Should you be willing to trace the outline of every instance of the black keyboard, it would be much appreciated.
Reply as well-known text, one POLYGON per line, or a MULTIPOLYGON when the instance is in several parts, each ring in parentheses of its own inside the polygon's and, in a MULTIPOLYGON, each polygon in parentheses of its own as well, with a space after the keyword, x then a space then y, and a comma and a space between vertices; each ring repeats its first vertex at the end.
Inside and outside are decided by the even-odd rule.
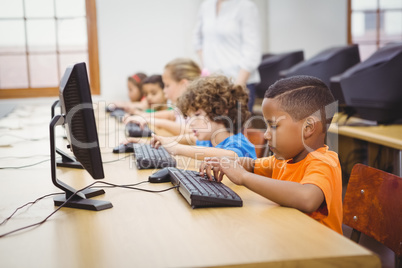
POLYGON ((221 182, 213 181, 209 181, 207 177, 201 177, 198 171, 183 170, 172 167, 168 168, 172 184, 179 186, 178 190, 191 206, 192 208, 205 207, 242 207, 242 199, 232 190, 221 182))
POLYGON ((152 135, 152 131, 146 126, 144 126, 143 130, 139 125, 135 123, 130 122, 126 124, 125 128, 125 132, 126 136, 131 137, 149 137, 152 135))
POLYGON ((139 144, 133 143, 134 154, 136 159, 136 164, 138 169, 164 168, 165 167, 176 167, 176 161, 162 146, 157 149, 152 147, 148 144, 139 144))

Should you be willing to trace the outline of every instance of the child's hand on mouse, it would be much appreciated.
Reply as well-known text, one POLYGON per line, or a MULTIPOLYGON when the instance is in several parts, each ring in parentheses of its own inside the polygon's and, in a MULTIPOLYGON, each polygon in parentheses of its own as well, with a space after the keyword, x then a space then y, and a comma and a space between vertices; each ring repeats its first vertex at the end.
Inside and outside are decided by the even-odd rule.
POLYGON ((137 124, 142 128, 140 129, 144 129, 145 126, 148 125, 148 121, 145 117, 137 115, 133 115, 135 116, 125 116, 123 120, 123 123, 126 124, 132 122, 137 124))

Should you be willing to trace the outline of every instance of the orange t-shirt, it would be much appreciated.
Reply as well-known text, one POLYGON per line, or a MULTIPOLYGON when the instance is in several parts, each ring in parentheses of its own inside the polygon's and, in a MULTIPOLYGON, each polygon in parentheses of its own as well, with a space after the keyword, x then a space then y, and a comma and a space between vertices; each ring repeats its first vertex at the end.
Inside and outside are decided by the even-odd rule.
POLYGON ((341 169, 338 156, 335 152, 329 151, 327 145, 315 151, 311 152, 302 160, 296 163, 291 163, 290 160, 279 160, 272 156, 255 160, 254 173, 275 179, 296 182, 303 184, 313 184, 319 187, 324 194, 325 198, 324 202, 315 212, 306 214, 339 233, 342 234, 342 180, 341 169))

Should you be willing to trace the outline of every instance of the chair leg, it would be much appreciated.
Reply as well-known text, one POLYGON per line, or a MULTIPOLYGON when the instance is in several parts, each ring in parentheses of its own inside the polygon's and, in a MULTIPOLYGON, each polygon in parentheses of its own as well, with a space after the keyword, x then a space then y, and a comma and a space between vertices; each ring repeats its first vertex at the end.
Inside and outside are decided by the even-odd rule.
POLYGON ((352 232, 351 236, 351 240, 352 240, 357 243, 359 242, 360 238, 361 232, 356 230, 357 229, 353 229, 352 232))

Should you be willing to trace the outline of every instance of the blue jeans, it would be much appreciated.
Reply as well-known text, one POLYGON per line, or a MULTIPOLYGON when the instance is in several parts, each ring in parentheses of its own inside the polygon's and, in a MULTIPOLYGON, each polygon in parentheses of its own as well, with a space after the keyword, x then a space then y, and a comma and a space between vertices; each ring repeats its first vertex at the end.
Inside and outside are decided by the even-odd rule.
POLYGON ((249 96, 248 107, 250 112, 254 111, 253 110, 253 106, 255 101, 255 84, 248 84, 246 85, 249 91, 249 96))

